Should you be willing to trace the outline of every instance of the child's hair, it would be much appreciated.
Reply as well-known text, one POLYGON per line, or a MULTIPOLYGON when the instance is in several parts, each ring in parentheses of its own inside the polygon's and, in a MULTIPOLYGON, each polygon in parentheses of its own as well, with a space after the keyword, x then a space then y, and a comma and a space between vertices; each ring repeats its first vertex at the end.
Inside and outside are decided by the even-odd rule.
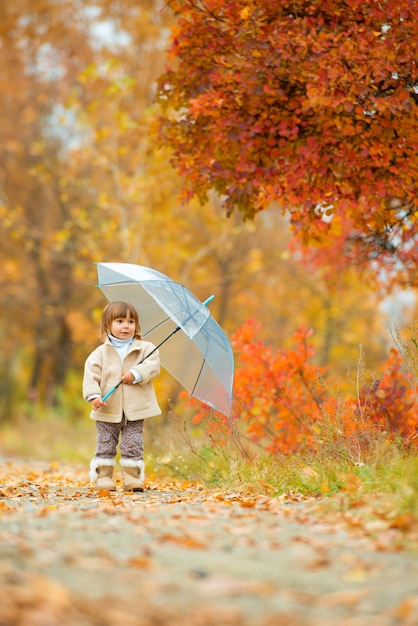
POLYGON ((101 338, 105 339, 107 335, 111 332, 111 324, 115 319, 124 318, 130 318, 135 320, 135 338, 142 339, 138 314, 134 306, 127 302, 123 301, 116 301, 107 304, 102 313, 100 333, 101 338))

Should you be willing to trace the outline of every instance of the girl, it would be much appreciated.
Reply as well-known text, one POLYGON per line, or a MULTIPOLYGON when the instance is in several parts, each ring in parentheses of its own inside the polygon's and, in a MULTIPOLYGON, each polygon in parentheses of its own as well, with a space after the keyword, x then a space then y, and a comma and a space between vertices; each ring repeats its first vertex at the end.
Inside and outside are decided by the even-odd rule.
POLYGON ((92 406, 90 417, 96 421, 97 439, 96 453, 90 464, 90 477, 98 489, 116 490, 116 486, 112 478, 118 442, 120 437, 121 464, 124 491, 143 491, 144 476, 143 445, 143 427, 145 419, 161 414, 152 381, 160 372, 160 360, 158 351, 152 343, 142 340, 137 310, 130 304, 123 301, 108 303, 102 314, 100 335, 105 342, 92 352, 87 359, 85 364, 83 384, 83 396, 92 406), (102 397, 119 382, 122 383, 113 394, 103 403, 102 397))

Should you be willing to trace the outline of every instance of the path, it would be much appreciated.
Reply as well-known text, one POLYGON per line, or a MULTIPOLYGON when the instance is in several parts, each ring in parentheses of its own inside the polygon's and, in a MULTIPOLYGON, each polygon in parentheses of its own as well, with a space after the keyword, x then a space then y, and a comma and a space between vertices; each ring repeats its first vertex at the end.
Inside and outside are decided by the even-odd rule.
POLYGON ((360 524, 354 515, 332 510, 329 502, 288 496, 276 498, 210 491, 196 484, 152 483, 143 494, 106 493, 97 494, 88 483, 86 469, 38 463, 30 465, 15 461, 2 464, 0 495, 0 626, 243 626, 418 626, 418 553, 393 549, 403 529, 379 519, 360 524))

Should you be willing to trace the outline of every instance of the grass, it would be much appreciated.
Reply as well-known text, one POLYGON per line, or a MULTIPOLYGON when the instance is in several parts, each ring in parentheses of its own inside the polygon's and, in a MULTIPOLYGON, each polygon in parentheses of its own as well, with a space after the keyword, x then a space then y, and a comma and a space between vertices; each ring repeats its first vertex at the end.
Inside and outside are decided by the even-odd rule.
POLYGON ((395 326, 392 333, 392 337, 412 377, 415 388, 418 388, 418 321, 411 323, 403 333, 395 326))
POLYGON ((387 439, 378 433, 373 441, 368 441, 367 451, 362 454, 359 462, 357 454, 353 454, 351 449, 342 449, 342 443, 336 444, 341 449, 319 448, 317 452, 308 451, 298 454, 274 456, 267 454, 237 431, 232 430, 230 438, 224 445, 217 445, 207 439, 200 429, 189 430, 185 421, 174 418, 171 423, 171 431, 166 439, 172 444, 160 454, 154 448, 152 461, 157 473, 166 472, 177 478, 188 480, 200 480, 208 486, 257 493, 267 493, 272 496, 292 492, 307 496, 327 498, 343 493, 347 499, 379 493, 390 499, 392 508, 399 512, 410 512, 418 516, 418 458, 415 450, 406 448, 400 441, 387 439))
POLYGON ((0 449, 5 455, 18 456, 24 458, 34 458, 49 461, 72 462, 87 462, 94 455, 95 435, 94 423, 87 417, 83 420, 73 421, 53 412, 44 413, 38 410, 35 416, 23 416, 12 421, 3 423, 0 428, 0 449))

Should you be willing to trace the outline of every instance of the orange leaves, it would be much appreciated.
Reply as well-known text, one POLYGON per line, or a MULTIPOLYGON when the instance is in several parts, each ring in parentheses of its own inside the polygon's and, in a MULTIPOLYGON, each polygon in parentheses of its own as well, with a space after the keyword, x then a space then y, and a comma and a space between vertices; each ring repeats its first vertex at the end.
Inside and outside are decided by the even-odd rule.
MULTIPOLYGON (((321 3, 287 2, 281 3, 261 2, 254 5, 246 0, 238 0, 233 5, 209 8, 191 3, 175 4, 179 15, 185 18, 180 38, 184 48, 175 50, 176 68, 160 78, 161 103, 165 110, 160 121, 160 139, 174 151, 173 164, 182 173, 189 196, 215 189, 221 194, 228 214, 238 207, 247 218, 265 209, 274 201, 292 211, 300 207, 298 235, 302 240, 317 243, 318 226, 309 207, 321 203, 326 193, 332 192, 335 211, 345 215, 349 206, 352 230, 341 235, 358 263, 366 266, 377 259, 398 271, 403 245, 406 252, 401 260, 411 281, 415 277, 406 261, 413 257, 409 241, 417 238, 417 226, 413 226, 408 239, 397 226, 408 221, 407 213, 417 197, 418 162, 410 153, 410 146, 418 141, 418 119, 416 111, 416 91, 417 23, 413 16, 416 0, 403 0, 401 9, 405 16, 401 21, 393 3, 360 3, 356 0, 321 3), (387 207, 394 198, 399 199, 406 212, 391 212, 387 207), (386 207, 385 224, 381 220, 375 196, 382 199, 386 207), (169 117, 170 106, 184 110, 180 121, 169 117), (197 125, 191 112, 198 104, 203 123, 197 125), (170 92, 164 92, 169 75, 170 92), (367 204, 367 220, 361 205, 367 204), (269 184, 273 193, 264 193, 269 184)), ((321 244, 334 242, 335 232, 321 223, 321 244)))
POLYGON ((173 543, 180 546, 190 549, 204 549, 207 547, 205 543, 190 535, 191 534, 186 534, 178 535, 170 533, 164 533, 159 537, 159 541, 164 542, 173 543))
POLYGON ((237 372, 235 382, 235 394, 243 410, 241 418, 248 423, 247 432, 251 438, 265 446, 271 452, 289 452, 297 448, 308 434, 303 424, 303 417, 308 414, 312 420, 320 415, 320 404, 324 397, 323 391, 318 383, 324 372, 323 368, 310 366, 309 360, 312 355, 312 347, 308 342, 310 331, 303 329, 294 335, 295 349, 275 351, 262 345, 256 338, 257 325, 253 321, 249 321, 235 335, 233 339, 233 346, 238 359, 237 372))
POLYGON ((371 389, 363 389, 359 400, 362 407, 362 418, 391 435, 399 435, 412 444, 417 444, 416 435, 418 428, 418 405, 417 396, 411 380, 401 369, 402 360, 398 350, 392 349, 388 361, 381 367, 382 377, 371 389))
MULTIPOLYGON (((273 454, 288 454, 304 448, 317 450, 338 441, 350 447, 350 440, 357 440, 366 446, 368 439, 367 433, 374 433, 377 428, 381 431, 402 437, 406 443, 415 444, 418 425, 418 401, 410 379, 401 372, 401 359, 398 352, 393 349, 389 360, 381 367, 382 379, 370 389, 364 388, 358 400, 347 396, 343 399, 334 397, 331 390, 332 386, 325 378, 325 368, 313 364, 314 351, 309 342, 311 331, 300 329, 293 337, 294 347, 290 349, 273 349, 256 338, 261 326, 253 319, 248 321, 233 335, 232 342, 237 361, 234 388, 235 402, 233 419, 244 425, 247 436, 273 454)), ((221 443, 231 437, 228 423, 224 418, 210 417, 207 426, 207 432, 213 442, 221 443)), ((349 491, 360 485, 356 477, 347 475, 345 489, 349 491)), ((195 416, 195 423, 199 423, 207 415, 207 411, 201 409, 195 416)), ((323 492, 328 491, 328 486, 323 484, 323 492)), ((313 471, 307 467, 306 472, 313 471)))
MULTIPOLYGON (((302 330, 295 334, 295 349, 276 352, 271 348, 265 346, 255 337, 259 326, 254 320, 249 320, 234 335, 232 341, 234 351, 238 359, 234 393, 236 398, 236 405, 239 416, 246 424, 248 436, 273 453, 282 452, 288 453, 297 448, 308 434, 303 424, 302 417, 308 413, 311 419, 320 415, 320 403, 323 398, 323 392, 318 382, 319 376, 324 374, 323 368, 309 365, 309 359, 312 355, 312 348, 308 342, 310 331, 302 330)), ((212 436, 219 435, 223 428, 227 429, 225 422, 211 421, 208 428, 212 436)), ((202 418, 203 412, 196 416, 196 422, 202 418)))

